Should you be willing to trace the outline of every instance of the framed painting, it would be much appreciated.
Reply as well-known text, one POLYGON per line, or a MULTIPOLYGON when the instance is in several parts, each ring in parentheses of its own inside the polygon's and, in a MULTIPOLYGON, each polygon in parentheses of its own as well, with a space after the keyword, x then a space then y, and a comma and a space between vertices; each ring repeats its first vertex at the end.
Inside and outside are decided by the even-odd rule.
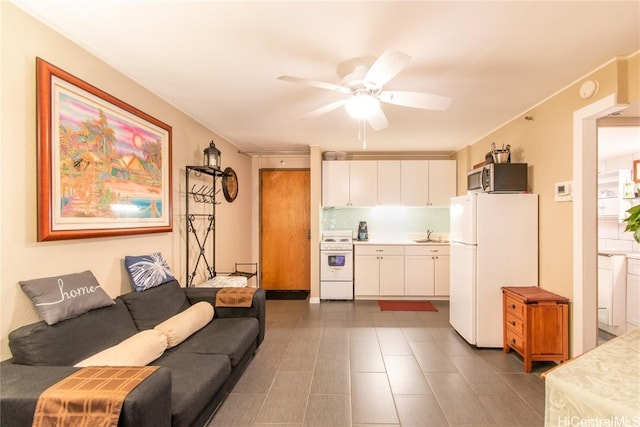
POLYGON ((41 59, 36 57, 38 157, 38 241, 58 240, 162 232, 170 232, 172 228, 171 190, 172 186, 171 155, 171 127, 80 79, 41 59))

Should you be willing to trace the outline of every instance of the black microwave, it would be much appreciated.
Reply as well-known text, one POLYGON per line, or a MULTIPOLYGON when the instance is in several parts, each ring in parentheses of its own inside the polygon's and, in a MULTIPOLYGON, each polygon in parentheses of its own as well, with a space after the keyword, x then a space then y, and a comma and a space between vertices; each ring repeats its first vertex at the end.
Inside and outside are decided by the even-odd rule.
POLYGON ((528 163, 492 163, 469 171, 467 177, 467 188, 469 192, 489 192, 520 193, 528 191, 528 163))

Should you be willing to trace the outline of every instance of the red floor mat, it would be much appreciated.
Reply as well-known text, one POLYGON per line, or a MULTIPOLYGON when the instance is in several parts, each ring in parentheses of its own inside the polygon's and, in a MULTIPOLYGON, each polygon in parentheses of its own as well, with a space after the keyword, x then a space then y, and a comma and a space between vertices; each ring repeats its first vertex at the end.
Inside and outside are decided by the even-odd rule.
POLYGON ((429 301, 391 301, 379 300, 378 303, 379 306, 382 311, 437 311, 437 308, 429 301))

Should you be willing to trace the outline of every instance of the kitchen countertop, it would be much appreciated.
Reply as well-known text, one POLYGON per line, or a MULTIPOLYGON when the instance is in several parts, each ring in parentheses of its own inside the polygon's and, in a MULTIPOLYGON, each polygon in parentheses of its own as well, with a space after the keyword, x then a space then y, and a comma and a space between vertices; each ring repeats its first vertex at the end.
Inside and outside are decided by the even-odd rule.
POLYGON ((605 256, 625 256, 630 258, 639 259, 640 259, 640 252, 633 252, 628 250, 612 249, 602 249, 598 251, 598 255, 605 256))
POLYGON ((448 246, 450 243, 447 241, 419 242, 409 239, 372 239, 365 241, 353 240, 354 245, 391 245, 414 246, 448 246))

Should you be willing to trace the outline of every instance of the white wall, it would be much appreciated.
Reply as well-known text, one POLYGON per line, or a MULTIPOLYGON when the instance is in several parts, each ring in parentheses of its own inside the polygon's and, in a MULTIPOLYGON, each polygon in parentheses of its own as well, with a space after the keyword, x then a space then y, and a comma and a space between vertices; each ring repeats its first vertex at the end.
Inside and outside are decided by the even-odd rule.
POLYGON ((0 355, 3 360, 10 357, 7 335, 12 329, 38 320, 32 305, 19 287, 20 280, 91 270, 111 298, 131 290, 130 285, 122 264, 124 255, 136 255, 157 251, 162 252, 175 273, 184 284, 185 273, 184 262, 184 190, 185 184, 184 165, 201 164, 203 150, 213 138, 222 153, 223 167, 232 166, 239 177, 239 196, 232 205, 224 201, 217 207, 217 271, 231 271, 234 261, 251 261, 251 158, 238 153, 237 148, 67 39, 43 25, 8 2, 0 1, 0 154, 0 220, 0 355), (37 194, 36 179, 36 96, 35 57, 40 57, 173 127, 173 232, 113 238, 100 238, 47 242, 36 242, 37 194))

